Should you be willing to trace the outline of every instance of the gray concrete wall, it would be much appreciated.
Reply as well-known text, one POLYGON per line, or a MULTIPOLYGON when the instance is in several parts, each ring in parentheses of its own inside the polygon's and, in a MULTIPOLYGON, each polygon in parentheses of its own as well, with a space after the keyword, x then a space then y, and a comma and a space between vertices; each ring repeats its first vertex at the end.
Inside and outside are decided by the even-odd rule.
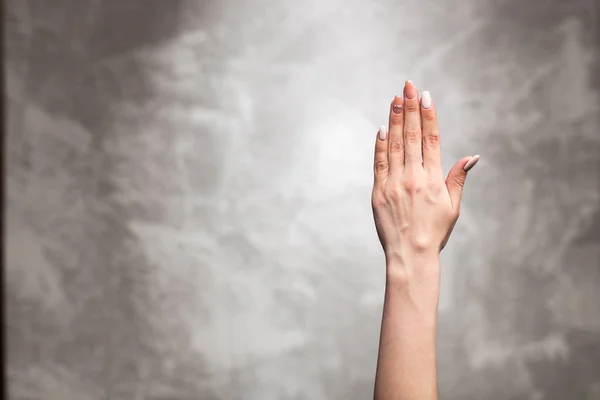
POLYGON ((599 1, 454 0, 445 2, 403 1, 95 0, 8 0, 6 8, 7 91, 8 95, 6 289, 9 394, 12 400, 363 399, 372 396, 385 270, 371 217, 370 200, 372 149, 377 127, 386 121, 388 103, 407 78, 431 93, 438 106, 446 170, 464 155, 479 154, 483 157, 468 179, 461 218, 443 257, 443 279, 439 331, 439 374, 441 398, 450 400, 511 399, 545 400, 600 399, 600 80, 599 1))

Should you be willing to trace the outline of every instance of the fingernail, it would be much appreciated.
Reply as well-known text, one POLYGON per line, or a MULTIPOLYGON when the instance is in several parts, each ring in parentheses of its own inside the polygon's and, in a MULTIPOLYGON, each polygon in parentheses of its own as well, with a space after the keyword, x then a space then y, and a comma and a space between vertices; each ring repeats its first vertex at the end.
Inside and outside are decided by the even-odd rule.
POLYGON ((465 164, 464 168, 463 168, 465 172, 467 172, 475 166, 479 160, 480 156, 479 155, 475 155, 465 164))
POLYGON ((406 81, 405 84, 405 91, 404 89, 405 97, 408 99, 413 99, 416 97, 417 93, 417 91, 412 82, 413 81, 406 81))
POLYGON ((426 109, 428 109, 430 108, 432 103, 431 100, 431 96, 429 91, 424 91, 422 95, 421 102, 422 107, 426 109))
POLYGON ((385 126, 381 126, 379 130, 379 139, 383 141, 384 140, 386 140, 387 134, 387 130, 385 126))
POLYGON ((400 95, 396 95, 394 99, 392 110, 393 110, 393 113, 398 114, 402 113, 403 108, 402 103, 402 96, 400 95))

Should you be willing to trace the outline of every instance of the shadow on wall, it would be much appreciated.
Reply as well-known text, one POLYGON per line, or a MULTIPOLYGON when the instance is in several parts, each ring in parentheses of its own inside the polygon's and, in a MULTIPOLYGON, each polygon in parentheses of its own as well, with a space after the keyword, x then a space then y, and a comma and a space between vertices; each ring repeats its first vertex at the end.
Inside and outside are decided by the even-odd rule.
POLYGON ((190 2, 182 0, 86 0, 11 0, 5 5, 7 70, 21 85, 19 98, 9 98, 8 172, 12 179, 8 215, 15 223, 9 226, 8 236, 31 238, 29 247, 11 247, 7 294, 7 332, 11 394, 17 398, 40 395, 68 399, 76 393, 85 393, 85 398, 130 398, 133 393, 148 399, 189 398, 217 399, 216 395, 205 388, 206 369, 195 356, 179 357, 189 339, 182 334, 165 337, 170 332, 152 317, 153 305, 160 300, 152 293, 150 280, 153 269, 127 223, 133 212, 114 200, 119 188, 114 184, 118 160, 106 150, 105 142, 115 135, 137 135, 141 132, 111 132, 112 108, 123 102, 142 104, 153 95, 145 77, 145 64, 133 54, 137 49, 153 46, 177 34, 182 14, 190 2), (61 125, 65 120, 75 122, 91 134, 91 144, 84 154, 72 149, 67 130, 58 144, 49 125, 61 125), (25 286, 36 268, 56 283, 66 308, 49 305, 48 292, 42 291, 32 294, 25 286), (31 186, 49 186, 55 195, 46 200, 33 198, 31 186), (30 108, 40 109, 48 118, 31 122, 32 114, 24 114, 30 108), (41 266, 31 266, 30 248, 39 248, 41 266), (116 73, 107 67, 107 61, 124 60, 125 67, 116 73), (52 167, 53 171, 39 171, 38 155, 52 167), (77 198, 78 206, 69 211, 72 198, 77 198), (18 181, 25 175, 27 182, 18 181))
POLYGON ((181 14, 189 0, 104 1, 58 0, 41 2, 33 0, 12 0, 7 3, 7 51, 9 68, 26 82, 26 91, 29 98, 51 113, 72 118, 94 132, 102 129, 102 123, 110 115, 110 105, 124 96, 122 86, 127 86, 128 101, 142 101, 150 95, 144 76, 144 66, 132 61, 126 75, 116 76, 99 63, 109 60, 127 57, 132 51, 157 44, 174 36, 177 32, 181 14))

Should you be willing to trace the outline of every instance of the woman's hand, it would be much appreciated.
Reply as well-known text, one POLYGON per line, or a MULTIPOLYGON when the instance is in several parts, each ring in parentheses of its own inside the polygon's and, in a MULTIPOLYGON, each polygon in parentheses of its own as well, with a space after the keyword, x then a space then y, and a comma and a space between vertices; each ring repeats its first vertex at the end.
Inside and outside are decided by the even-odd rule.
POLYGON ((376 139, 374 168, 375 176, 372 201, 377 231, 386 256, 387 276, 374 395, 374 400, 408 399, 437 400, 436 355, 436 332, 439 291, 439 253, 446 243, 459 214, 462 192, 467 172, 478 160, 478 156, 462 158, 451 170, 445 181, 441 163, 439 132, 434 106, 428 92, 423 92, 420 103, 416 87, 409 81, 405 84, 404 97, 396 96, 391 105, 389 124, 389 134, 383 126, 376 139))
POLYGON ((434 105, 428 92, 423 92, 420 103, 417 88, 408 80, 404 89, 404 102, 402 96, 396 96, 391 105, 389 120, 389 131, 382 125, 376 141, 374 169, 375 175, 372 202, 376 227, 388 263, 416 255, 429 254, 438 254, 445 245, 458 218, 463 187, 468 170, 477 163, 479 156, 465 157, 456 163, 445 181, 441 162, 439 129, 434 105))

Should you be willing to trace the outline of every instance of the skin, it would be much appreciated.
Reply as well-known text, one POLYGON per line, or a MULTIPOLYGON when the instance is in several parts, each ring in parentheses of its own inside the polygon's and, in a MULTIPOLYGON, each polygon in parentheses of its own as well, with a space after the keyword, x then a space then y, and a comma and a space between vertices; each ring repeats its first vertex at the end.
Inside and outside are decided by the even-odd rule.
POLYGON ((385 254, 386 264, 386 284, 374 394, 374 400, 437 400, 436 353, 436 332, 440 277, 439 256, 449 237, 460 213, 460 203, 467 174, 463 169, 472 156, 464 157, 455 164, 445 180, 441 162, 439 129, 434 104, 429 108, 422 107, 416 87, 409 80, 404 86, 404 99, 397 95, 390 106, 389 129, 385 140, 376 139, 374 167, 374 184, 372 196, 373 213, 378 235, 385 254))

